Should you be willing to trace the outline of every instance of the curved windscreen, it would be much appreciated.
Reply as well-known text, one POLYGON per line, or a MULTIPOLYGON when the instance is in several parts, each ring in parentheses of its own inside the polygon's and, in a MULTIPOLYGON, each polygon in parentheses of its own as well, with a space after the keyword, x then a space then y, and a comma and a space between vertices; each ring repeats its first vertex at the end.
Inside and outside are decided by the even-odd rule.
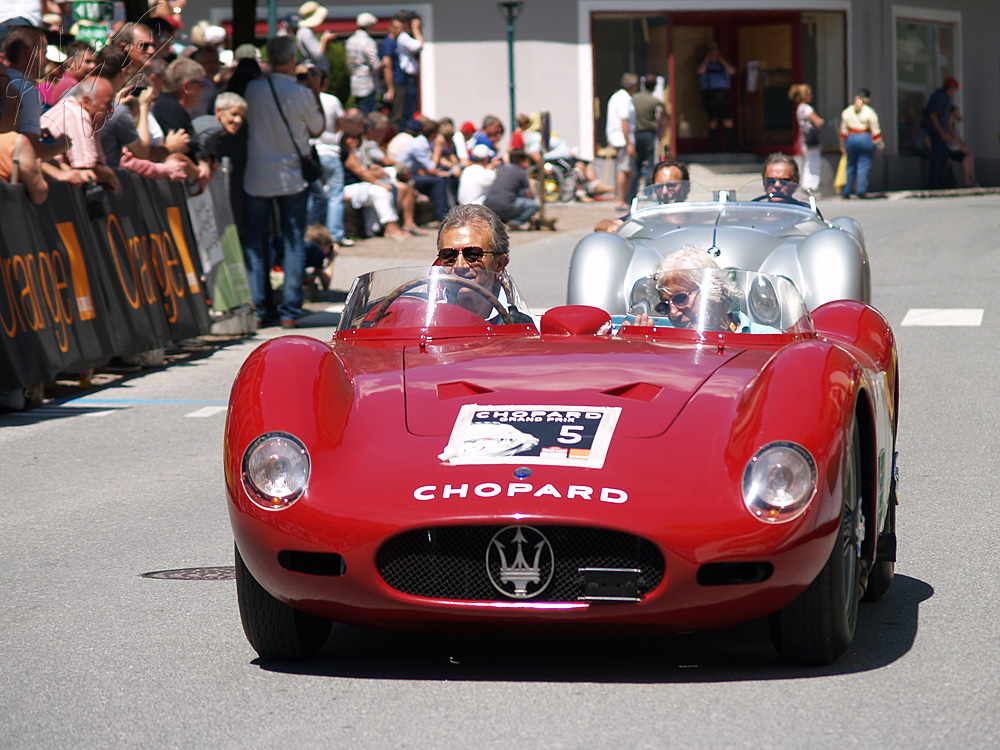
POLYGON ((814 330, 807 309, 795 285, 787 278, 759 272, 730 269, 682 269, 642 277, 632 288, 629 311, 622 324, 632 326, 654 326, 703 332, 766 334, 796 333, 811 334, 814 330))
POLYGON ((365 328, 391 329, 395 328, 424 329, 512 324, 533 324, 528 308, 510 277, 503 273, 496 273, 482 269, 439 266, 380 269, 357 277, 349 292, 337 331, 365 328))
POLYGON ((679 203, 732 202, 762 202, 814 207, 811 192, 796 183, 785 180, 755 176, 741 186, 735 186, 720 190, 711 190, 697 182, 689 181, 669 181, 645 186, 637 195, 632 206, 632 213, 648 208, 679 203))

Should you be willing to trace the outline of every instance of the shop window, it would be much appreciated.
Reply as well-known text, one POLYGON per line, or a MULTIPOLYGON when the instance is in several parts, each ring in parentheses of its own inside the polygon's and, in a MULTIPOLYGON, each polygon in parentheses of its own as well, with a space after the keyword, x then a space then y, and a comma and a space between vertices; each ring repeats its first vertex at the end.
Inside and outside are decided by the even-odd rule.
POLYGON ((956 60, 955 41, 957 37, 956 25, 952 23, 898 18, 895 25, 896 37, 896 83, 898 136, 900 153, 921 154, 927 149, 926 136, 922 119, 922 111, 931 93, 940 87, 945 78, 956 74, 956 60))

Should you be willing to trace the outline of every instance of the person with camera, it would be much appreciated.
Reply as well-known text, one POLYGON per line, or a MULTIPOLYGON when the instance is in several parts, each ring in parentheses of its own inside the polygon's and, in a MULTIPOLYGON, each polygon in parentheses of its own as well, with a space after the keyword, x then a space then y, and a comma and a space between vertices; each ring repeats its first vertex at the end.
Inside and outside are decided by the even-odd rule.
POLYGON ((309 137, 318 137, 324 131, 325 119, 320 104, 321 74, 314 68, 308 68, 305 81, 296 80, 296 41, 292 36, 274 36, 267 42, 267 51, 272 70, 271 75, 250 82, 246 88, 248 140, 248 157, 244 176, 245 200, 245 248, 251 294, 259 321, 266 325, 279 318, 283 328, 297 328, 302 309, 305 262, 304 233, 307 225, 308 183, 322 175, 313 174, 309 137), (282 303, 275 308, 268 297, 270 216, 273 204, 277 206, 280 216, 280 234, 283 245, 284 286, 282 303))

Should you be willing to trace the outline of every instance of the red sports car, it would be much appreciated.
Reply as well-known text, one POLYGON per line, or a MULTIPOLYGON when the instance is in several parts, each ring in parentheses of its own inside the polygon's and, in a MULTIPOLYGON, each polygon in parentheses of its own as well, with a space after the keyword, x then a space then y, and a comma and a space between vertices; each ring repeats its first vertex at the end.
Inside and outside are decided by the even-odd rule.
POLYGON ((231 390, 224 454, 228 506, 236 543, 237 589, 243 628, 262 659, 307 659, 321 648, 336 622, 388 627, 656 628, 671 631, 717 628, 768 616, 776 650, 791 663, 830 664, 853 639, 859 601, 878 598, 892 582, 895 554, 895 448, 898 367, 893 331, 877 310, 856 301, 830 302, 809 313, 791 281, 756 272, 707 270, 701 286, 677 293, 642 281, 633 292, 633 316, 611 316, 596 308, 570 305, 549 310, 536 325, 510 278, 479 271, 426 267, 377 271, 356 279, 332 342, 291 335, 268 341, 247 358, 231 390))

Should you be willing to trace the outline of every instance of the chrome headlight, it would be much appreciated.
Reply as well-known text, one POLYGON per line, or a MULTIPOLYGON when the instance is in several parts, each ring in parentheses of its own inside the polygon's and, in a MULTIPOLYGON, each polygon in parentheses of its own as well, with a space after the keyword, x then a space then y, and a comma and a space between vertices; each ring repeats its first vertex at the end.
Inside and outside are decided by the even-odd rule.
POLYGON ((271 432, 259 436, 247 448, 243 456, 242 467, 244 484, 252 501, 260 507, 269 510, 280 510, 291 506, 306 489, 310 476, 311 464, 309 455, 304 444, 297 438, 290 434, 282 432, 271 432))
POLYGON ((742 489, 744 503, 748 509, 758 520, 771 523, 780 523, 792 520, 804 512, 815 493, 817 481, 817 472, 814 459, 803 447, 791 442, 775 442, 762 447, 748 463, 744 471, 742 489))
POLYGON ((766 325, 775 326, 780 318, 780 306, 777 293, 770 279, 758 274, 751 282, 747 293, 749 310, 757 321, 766 325))

